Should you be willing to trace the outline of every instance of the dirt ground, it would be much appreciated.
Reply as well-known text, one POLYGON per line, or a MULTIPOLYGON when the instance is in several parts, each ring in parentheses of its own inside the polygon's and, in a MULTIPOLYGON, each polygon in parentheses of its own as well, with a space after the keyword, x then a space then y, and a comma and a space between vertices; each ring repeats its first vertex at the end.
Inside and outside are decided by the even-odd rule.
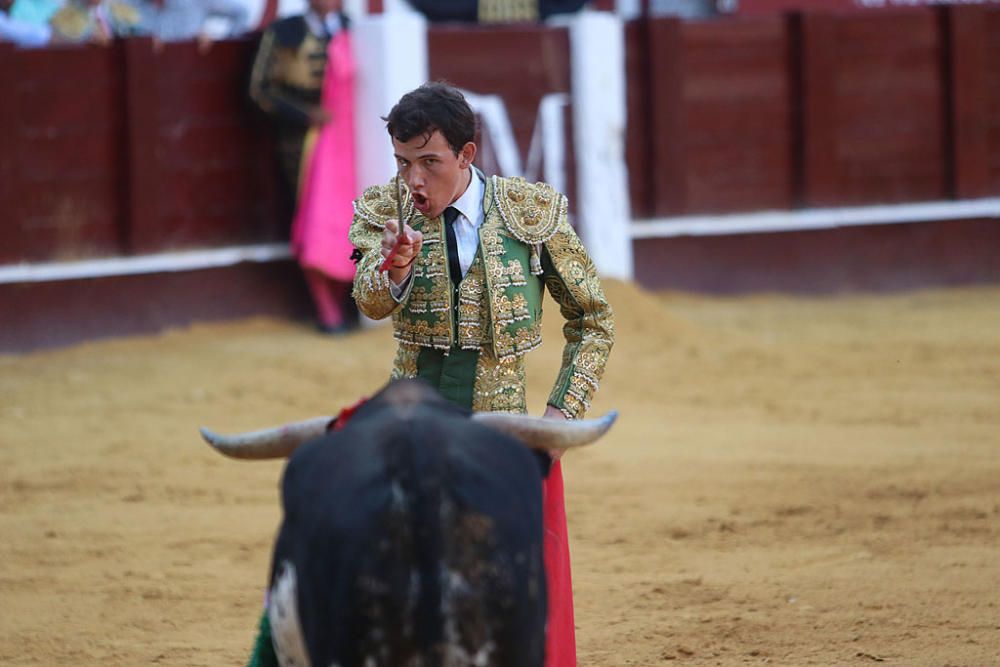
MULTIPOLYGON (((565 458, 581 665, 857 665, 879 662, 903 665, 997 665, 1000 653, 1000 287, 813 299, 764 296, 725 299, 645 293, 627 284, 609 283, 606 288, 617 312, 619 338, 594 413, 618 407, 622 418, 605 441, 565 458)), ((387 327, 336 339, 320 337, 304 324, 260 319, 171 331, 162 335, 92 343, 50 352, 0 359, 0 665, 201 666, 241 665, 252 644, 278 511, 279 463, 239 463, 219 457, 198 439, 199 424, 226 432, 328 413, 383 384, 393 347, 387 327)), ((560 355, 558 317, 550 306, 544 345, 529 368, 533 403, 539 415, 560 355)))

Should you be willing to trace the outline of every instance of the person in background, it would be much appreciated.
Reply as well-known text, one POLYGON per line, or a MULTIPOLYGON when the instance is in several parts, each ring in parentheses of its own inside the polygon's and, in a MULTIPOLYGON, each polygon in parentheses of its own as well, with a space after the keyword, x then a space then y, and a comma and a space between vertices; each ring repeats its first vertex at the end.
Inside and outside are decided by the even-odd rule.
POLYGON ((48 25, 35 23, 12 15, 13 0, 0 0, 0 41, 11 42, 21 47, 41 47, 46 45, 51 41, 52 32, 48 25))
POLYGON ((500 24, 536 22, 561 14, 566 14, 578 12, 587 4, 587 0, 409 0, 410 5, 432 22, 465 22, 485 24, 500 24))
POLYGON ((157 43, 197 39, 202 51, 207 50, 214 38, 232 38, 243 34, 249 29, 249 17, 246 5, 240 0, 146 0, 142 6, 143 20, 144 26, 157 43), (211 19, 221 19, 226 30, 221 34, 210 34, 208 29, 211 19))
POLYGON ((347 312, 350 306, 350 287, 354 274, 347 234, 353 212, 354 182, 353 113, 353 64, 347 18, 342 9, 342 0, 309 0, 309 10, 305 15, 291 16, 273 23, 263 33, 251 74, 250 95, 257 105, 272 118, 276 126, 279 163, 283 177, 297 204, 292 229, 292 250, 304 272, 316 310, 319 330, 331 334, 343 333, 353 326, 356 314, 347 312))
POLYGON ((11 17, 19 20, 38 25, 48 26, 50 19, 64 4, 63 0, 14 0, 13 5, 9 13, 11 17))
POLYGON ((141 34, 143 30, 140 12, 136 6, 122 0, 69 0, 52 17, 50 23, 53 33, 53 38, 69 42, 94 42, 105 45, 109 44, 117 37, 125 37, 141 34))

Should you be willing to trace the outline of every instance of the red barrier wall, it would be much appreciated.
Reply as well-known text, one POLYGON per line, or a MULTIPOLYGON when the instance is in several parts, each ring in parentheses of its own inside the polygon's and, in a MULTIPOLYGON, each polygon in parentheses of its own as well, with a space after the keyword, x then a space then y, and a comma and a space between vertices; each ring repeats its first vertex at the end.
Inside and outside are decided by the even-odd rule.
POLYGON ((121 47, 36 50, 16 50, 8 45, 0 45, 0 80, 8 83, 0 100, 0 130, 2 137, 0 155, 0 202, 5 218, 0 228, 0 263, 48 259, 66 259, 119 254, 124 249, 125 217, 122 210, 126 189, 126 130, 123 104, 124 76, 121 47))
POLYGON ((948 28, 951 47, 950 77, 953 93, 953 130, 955 191, 958 197, 982 197, 1000 193, 1000 7, 969 6, 951 10, 948 28))
MULTIPOLYGON (((1000 6, 958 6, 849 14, 815 14, 692 22, 646 18, 626 26, 628 101, 627 156, 635 217, 1000 196, 1000 6)), ((0 227, 0 263, 144 253, 159 250, 280 240, 287 237, 287 211, 283 210, 267 121, 251 111, 244 88, 255 41, 220 42, 204 55, 192 44, 177 44, 155 53, 148 41, 136 40, 105 48, 79 46, 27 51, 0 44, 0 79, 11 82, 0 100, 0 204, 6 215, 0 227)), ((568 31, 550 26, 475 27, 432 26, 429 42, 431 74, 473 91, 502 95, 524 160, 543 94, 571 91, 568 31)), ((969 224, 941 227, 968 236, 969 224)), ((947 259, 927 254, 927 262, 957 261, 953 253, 947 259)))
POLYGON ((650 98, 651 76, 649 60, 647 54, 649 48, 649 33, 648 20, 628 22, 625 27, 626 111, 626 137, 625 156, 628 169, 631 210, 633 218, 647 218, 653 215, 654 206, 653 175, 652 122, 650 98))
POLYGON ((790 207, 793 202, 793 102, 788 65, 789 39, 785 18, 767 18, 685 23, 675 19, 656 19, 649 22, 650 114, 653 174, 653 212, 657 216, 790 207))
POLYGON ((131 167, 129 247, 132 252, 153 252, 166 249, 214 246, 279 240, 288 236, 277 205, 275 160, 268 123, 251 111, 246 85, 254 51, 246 41, 216 42, 209 54, 201 54, 193 43, 168 44, 156 52, 148 39, 126 41, 129 123, 129 163, 131 167))
POLYGON ((634 212, 638 218, 705 213, 904 202, 1000 195, 1000 11, 1000 6, 960 6, 685 22, 670 18, 633 21, 626 30, 629 95, 628 159, 634 212))
MULTIPOLYGON (((636 217, 991 196, 1000 190, 1000 7, 958 7, 687 22, 665 19, 637 20, 626 27, 629 123, 626 148, 633 208, 636 217)), ((0 44, 0 73, 11 85, 0 102, 0 202, 8 218, 0 228, 0 263, 154 252, 158 250, 279 240, 287 237, 287 215, 279 192, 268 123, 251 110, 244 88, 255 44, 250 40, 217 43, 207 55, 185 42, 155 53, 147 40, 132 40, 108 48, 76 47, 24 51, 0 44)), ((502 95, 524 160, 542 95, 571 91, 568 31, 550 26, 478 27, 431 26, 430 74, 477 92, 502 95)), ((571 150, 568 167, 571 201, 573 167, 571 150)), ((567 113, 567 141, 571 138, 571 116, 567 113)))
POLYGON ((207 54, 200 54, 193 42, 170 45, 155 53, 149 40, 129 40, 110 47, 74 47, 22 50, 0 44, 0 79, 11 82, 0 102, 0 200, 7 220, 0 227, 0 263, 73 259, 287 239, 287 215, 282 215, 269 124, 250 109, 245 87, 254 47, 253 40, 217 42, 207 54))
POLYGON ((880 225, 868 225, 815 230, 711 236, 690 236, 634 241, 635 280, 647 288, 728 294, 767 292, 822 294, 849 291, 896 291, 961 285, 997 283, 1000 279, 1000 224, 995 220, 976 219, 880 225))
POLYGON ((946 80, 944 67, 947 43, 939 9, 921 9, 845 15, 806 15, 802 21, 803 102, 805 150, 803 202, 813 206, 823 206, 944 199, 951 194, 946 80))

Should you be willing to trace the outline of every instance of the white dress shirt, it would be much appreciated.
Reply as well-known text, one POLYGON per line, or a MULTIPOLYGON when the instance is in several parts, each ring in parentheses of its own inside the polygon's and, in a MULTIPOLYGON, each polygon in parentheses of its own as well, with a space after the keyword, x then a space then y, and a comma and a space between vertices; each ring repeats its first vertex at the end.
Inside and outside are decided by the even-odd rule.
POLYGON ((472 177, 466 190, 451 206, 457 209, 460 214, 453 222, 453 228, 455 232, 460 263, 463 277, 469 269, 477 252, 479 240, 478 231, 483 221, 484 214, 483 207, 483 200, 484 184, 476 170, 472 170, 472 177))
MULTIPOLYGON (((471 167, 472 177, 465 191, 451 206, 459 210, 459 215, 452 224, 455 231, 460 263, 463 277, 469 270, 479 246, 478 231, 484 219, 483 198, 485 185, 481 172, 471 167)), ((390 279, 390 292, 394 299, 400 300, 412 274, 412 270, 398 286, 390 279)))

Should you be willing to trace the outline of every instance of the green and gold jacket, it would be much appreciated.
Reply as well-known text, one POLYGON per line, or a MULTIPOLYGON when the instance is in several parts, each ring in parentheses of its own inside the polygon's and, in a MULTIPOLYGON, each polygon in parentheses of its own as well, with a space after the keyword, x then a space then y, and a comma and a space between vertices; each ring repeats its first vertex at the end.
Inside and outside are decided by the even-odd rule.
POLYGON ((392 316, 395 338, 399 343, 391 377, 417 377, 422 350, 477 350, 471 408, 478 411, 526 412, 524 354, 541 344, 542 290, 547 287, 566 321, 563 330, 565 341, 561 369, 548 401, 570 418, 582 418, 599 383, 614 340, 613 312, 605 297, 594 266, 580 240, 568 222, 566 198, 544 183, 529 184, 521 178, 492 177, 486 180, 477 255, 457 290, 453 292, 447 258, 443 218, 428 219, 417 212, 408 196, 402 209, 405 220, 423 235, 423 245, 399 302, 391 294, 388 272, 379 273, 384 222, 397 217, 395 182, 368 188, 355 203, 355 214, 349 238, 361 254, 354 283, 354 295, 360 310, 373 320, 392 316))

